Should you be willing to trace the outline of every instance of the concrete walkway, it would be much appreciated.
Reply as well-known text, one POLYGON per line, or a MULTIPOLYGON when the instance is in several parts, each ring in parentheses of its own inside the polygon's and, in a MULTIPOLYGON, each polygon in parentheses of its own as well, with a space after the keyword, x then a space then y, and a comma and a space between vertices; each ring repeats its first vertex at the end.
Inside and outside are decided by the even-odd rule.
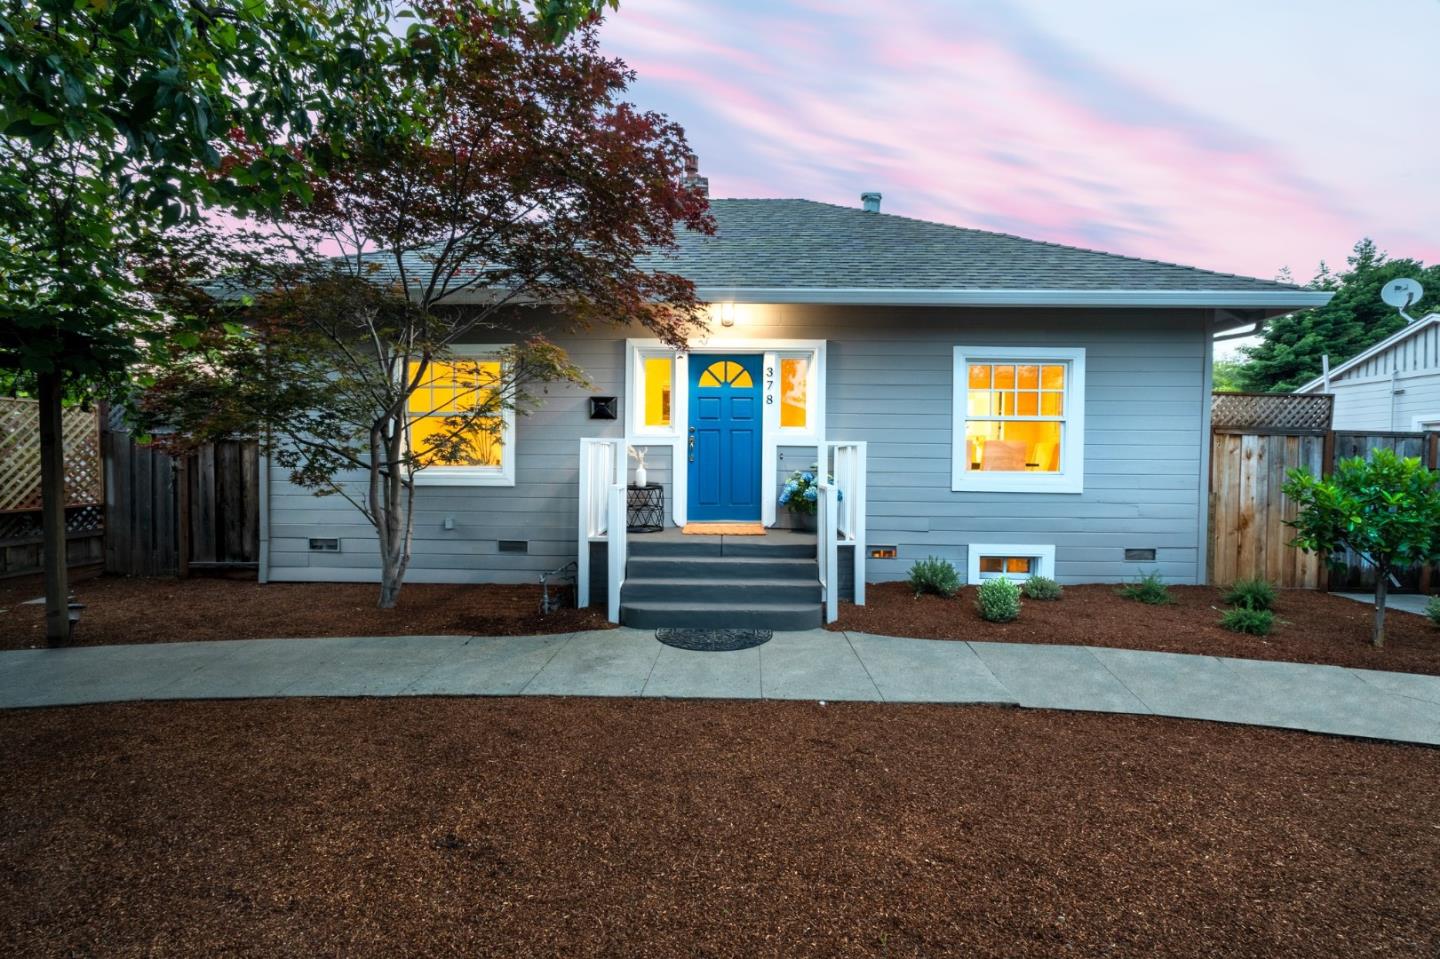
POLYGON ((0 709, 118 701, 313 696, 509 695, 621 696, 1003 704, 1023 707, 1162 715, 1440 745, 1440 677, 1321 666, 1087 647, 919 640, 822 631, 781 633, 761 648, 725 653, 688 652, 661 645, 649 631, 619 630, 533 637, 471 638, 457 636, 272 640, 97 647, 0 653, 0 709))
MULTIPOLYGON (((1399 611, 1424 616, 1428 605, 1433 597, 1419 594, 1388 594, 1386 598, 1386 608, 1387 612, 1399 611)), ((1336 593, 1335 595, 1373 607, 1374 603, 1374 593, 1336 593)))

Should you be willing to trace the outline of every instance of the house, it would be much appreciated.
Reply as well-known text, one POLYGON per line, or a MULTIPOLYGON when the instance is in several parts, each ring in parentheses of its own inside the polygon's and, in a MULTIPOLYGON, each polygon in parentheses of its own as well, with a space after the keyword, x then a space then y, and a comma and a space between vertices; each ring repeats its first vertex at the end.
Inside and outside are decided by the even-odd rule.
MULTIPOLYGON (((1044 574, 1068 583, 1117 581, 1155 570, 1172 583, 1199 583, 1205 578, 1212 338, 1272 316, 1327 302, 1329 295, 1278 283, 885 214, 878 194, 865 194, 857 208, 796 199, 713 199, 716 236, 686 235, 653 265, 691 277, 712 312, 710 332, 679 354, 641 332, 610 328, 554 337, 590 375, 594 390, 554 387, 540 410, 505 422, 505 439, 472 466, 432 467, 421 474, 410 582, 529 582, 572 561, 578 562, 581 600, 604 604, 612 617, 639 626, 698 623, 816 626, 842 596, 863 602, 864 582, 903 579, 914 559, 935 555, 952 560, 969 579, 1044 574), (629 446, 645 449, 648 478, 663 494, 661 533, 627 533, 629 446), (822 462, 819 533, 798 532, 777 499, 789 473, 822 462), (760 525, 766 536, 684 535, 681 526, 716 521, 760 525)), ((271 581, 374 581, 378 575, 373 533, 347 504, 290 486, 282 470, 270 469, 262 511, 263 577, 271 581)), ((464 348, 481 356, 494 344, 464 348)))
POLYGON ((1333 429, 1344 431, 1371 432, 1440 430, 1440 314, 1433 313, 1411 323, 1380 342, 1297 389, 1296 393, 1330 393, 1334 395, 1333 429))

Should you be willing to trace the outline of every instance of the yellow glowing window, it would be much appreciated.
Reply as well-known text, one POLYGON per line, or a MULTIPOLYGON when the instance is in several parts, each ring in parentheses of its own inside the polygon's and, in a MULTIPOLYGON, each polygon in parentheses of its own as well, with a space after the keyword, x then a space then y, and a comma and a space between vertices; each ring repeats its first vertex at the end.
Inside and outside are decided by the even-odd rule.
POLYGON ((715 361, 699 376, 698 385, 702 387, 719 387, 725 385, 740 388, 747 388, 753 385, 752 377, 746 369, 741 365, 732 361, 715 361))
POLYGON ((780 409, 780 426, 804 429, 807 425, 807 412, 809 360, 805 358, 782 358, 779 363, 780 373, 781 404, 780 409))
POLYGON ((431 361, 421 374, 421 362, 411 362, 408 369, 410 379, 420 376, 420 382, 407 401, 410 448, 421 462, 429 466, 501 467, 503 452, 503 421, 495 399, 501 380, 501 366, 497 360, 455 358, 431 361), (466 418, 467 414, 495 407, 495 415, 466 418))
POLYGON ((1034 558, 1030 557, 1018 557, 982 556, 979 560, 979 569, 982 574, 1028 576, 1032 573, 1034 558))
POLYGON ((643 367, 643 373, 645 404, 644 425, 650 427, 668 427, 672 422, 673 359, 669 357, 645 357, 643 367))
POLYGON ((966 376, 965 469, 971 471, 1059 473, 1061 469, 1062 440, 1065 427, 1065 394, 1068 372, 1066 364, 969 363, 966 376))

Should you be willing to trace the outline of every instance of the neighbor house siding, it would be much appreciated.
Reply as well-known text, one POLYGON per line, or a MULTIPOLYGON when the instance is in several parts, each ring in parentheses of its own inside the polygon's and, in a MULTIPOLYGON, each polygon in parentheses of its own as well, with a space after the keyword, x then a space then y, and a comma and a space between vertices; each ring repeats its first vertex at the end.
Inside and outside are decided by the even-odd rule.
MULTIPOLYGON (((964 569, 968 543, 1055 544, 1057 577, 1066 582, 1115 581, 1154 569, 1173 582, 1199 581, 1203 490, 1201 465, 1208 313, 1201 311, 968 310, 919 308, 760 306, 743 309, 735 337, 827 340, 827 439, 869 443, 868 542, 899 547, 897 559, 868 562, 869 580, 902 579, 912 561, 931 554, 946 557, 964 569), (951 491, 953 348, 958 345, 1083 347, 1087 351, 1085 491, 1074 495, 951 491), (1139 564, 1123 561, 1126 547, 1155 548, 1156 562, 1139 564)), ((540 573, 576 558, 577 441, 584 436, 623 436, 625 330, 597 330, 584 337, 555 336, 592 379, 593 391, 568 385, 552 387, 541 409, 517 421, 517 485, 512 488, 421 488, 418 495, 412 581, 535 581, 540 573), (590 421, 586 401, 591 392, 621 397, 620 420, 590 421), (527 539, 529 554, 499 554, 498 539, 527 539), (454 516, 455 530, 442 529, 446 516, 454 516)), ((273 579, 375 579, 377 572, 373 534, 350 505, 335 497, 317 500, 272 470, 270 573, 273 579), (309 537, 340 537, 340 554, 310 553, 309 537)), ((776 469, 783 475, 814 462, 813 448, 782 447, 776 469)), ((648 465, 652 480, 670 485, 669 451, 652 446, 648 465)))
MULTIPOLYGON (((1342 431, 1412 431, 1417 416, 1428 419, 1440 417, 1440 324, 1427 317, 1420 327, 1409 327, 1405 337, 1331 378, 1330 391, 1335 397, 1333 428, 1342 431)), ((1317 381, 1304 392, 1321 393, 1326 387, 1317 381)))

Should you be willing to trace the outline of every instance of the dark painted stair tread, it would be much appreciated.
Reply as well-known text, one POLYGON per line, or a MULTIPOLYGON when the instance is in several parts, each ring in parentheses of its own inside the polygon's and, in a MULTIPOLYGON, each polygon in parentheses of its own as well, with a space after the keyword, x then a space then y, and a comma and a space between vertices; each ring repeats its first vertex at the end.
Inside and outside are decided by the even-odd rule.
POLYGON ((646 602, 621 604, 621 622, 628 626, 646 628, 668 626, 683 626, 709 628, 761 627, 775 629, 806 629, 821 626, 822 610, 819 603, 753 603, 742 606, 731 603, 646 602))

